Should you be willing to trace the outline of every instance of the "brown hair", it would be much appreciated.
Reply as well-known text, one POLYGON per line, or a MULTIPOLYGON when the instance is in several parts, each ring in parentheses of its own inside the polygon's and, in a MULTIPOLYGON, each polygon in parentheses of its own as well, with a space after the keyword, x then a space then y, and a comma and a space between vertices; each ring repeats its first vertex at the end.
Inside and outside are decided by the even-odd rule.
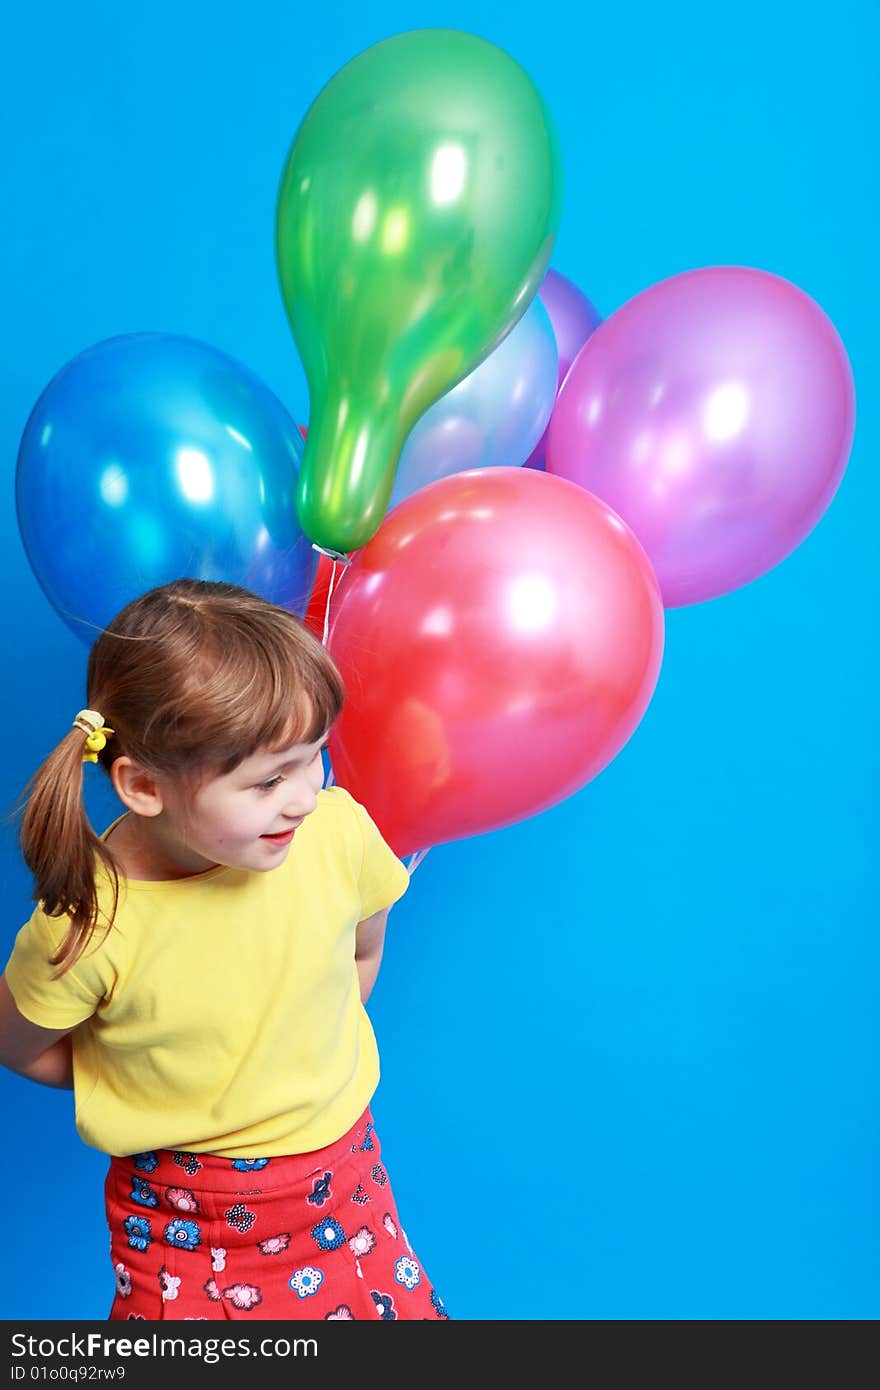
MULTIPOLYGON (((94 642, 88 661, 86 702, 114 732, 97 756, 106 773, 119 755, 128 755, 153 775, 174 778, 193 790, 208 777, 229 772, 260 748, 277 749, 321 739, 339 714, 344 696, 343 680, 324 646, 290 613, 230 583, 179 579, 145 593, 124 608, 94 642)), ((84 952, 98 924, 97 858, 104 864, 112 889, 112 907, 106 915, 106 930, 112 926, 119 898, 119 868, 108 845, 94 833, 82 800, 83 731, 72 727, 31 778, 18 803, 25 806, 19 837, 23 857, 34 876, 33 897, 50 917, 69 916, 69 930, 52 960, 62 975, 84 952)))

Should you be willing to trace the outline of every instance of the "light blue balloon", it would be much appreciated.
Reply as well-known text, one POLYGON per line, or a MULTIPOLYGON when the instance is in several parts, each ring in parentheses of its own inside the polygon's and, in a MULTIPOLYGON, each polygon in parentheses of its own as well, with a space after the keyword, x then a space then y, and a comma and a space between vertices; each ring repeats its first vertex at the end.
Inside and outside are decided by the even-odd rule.
POLYGON ((390 503, 391 507, 430 483, 448 475, 473 468, 523 465, 543 435, 555 402, 558 370, 558 351, 551 318, 537 295, 511 332, 480 365, 426 412, 410 433, 402 452, 390 503))
POLYGON ((71 630, 88 644, 126 603, 152 588, 182 576, 235 583, 302 616, 315 578, 317 555, 298 525, 294 493, 304 446, 299 430, 278 399, 251 371, 212 346, 180 336, 144 333, 108 339, 79 354, 53 378, 38 400, 24 430, 17 462, 16 501, 20 532, 32 569, 50 602, 71 630))

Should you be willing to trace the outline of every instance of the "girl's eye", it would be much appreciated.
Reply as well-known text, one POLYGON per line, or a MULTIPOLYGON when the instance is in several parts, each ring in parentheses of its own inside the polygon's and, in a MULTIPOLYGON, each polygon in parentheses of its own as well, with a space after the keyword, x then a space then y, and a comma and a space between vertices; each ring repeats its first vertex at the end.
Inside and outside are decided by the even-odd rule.
MULTIPOLYGON (((267 792, 272 790, 287 778, 280 774, 275 777, 261 784, 257 784, 258 790, 267 792)), ((313 763, 320 760, 322 754, 329 745, 325 744, 319 748, 311 761, 313 763)))

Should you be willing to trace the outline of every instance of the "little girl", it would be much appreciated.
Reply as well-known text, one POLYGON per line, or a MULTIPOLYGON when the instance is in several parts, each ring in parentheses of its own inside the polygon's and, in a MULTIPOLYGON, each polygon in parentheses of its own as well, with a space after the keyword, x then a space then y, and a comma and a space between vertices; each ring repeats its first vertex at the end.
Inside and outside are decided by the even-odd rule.
POLYGON ((87 705, 29 783, 20 839, 39 905, 18 936, 0 985, 0 1062, 36 1082, 75 1089, 77 1131, 85 1142, 111 1156, 105 1190, 116 1290, 110 1319, 422 1319, 448 1316, 402 1230, 369 1107, 380 1074, 376 1042, 364 1007, 380 967, 388 909, 408 888, 408 871, 385 843, 365 810, 340 788, 324 790, 321 750, 344 696, 341 678, 326 650, 295 617, 234 585, 182 579, 153 590, 127 606, 95 641, 88 662, 87 705), (100 762, 127 811, 98 838, 82 804, 82 763, 100 762))

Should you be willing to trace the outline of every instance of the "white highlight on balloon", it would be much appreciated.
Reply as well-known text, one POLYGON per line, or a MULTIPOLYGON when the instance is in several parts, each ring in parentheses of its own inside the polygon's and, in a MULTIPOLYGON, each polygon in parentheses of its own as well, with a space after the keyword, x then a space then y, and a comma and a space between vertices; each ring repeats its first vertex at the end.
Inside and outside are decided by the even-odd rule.
POLYGON ((467 167, 464 149, 458 144, 441 145, 436 151, 431 166, 431 197, 436 206, 443 206, 455 202, 460 196, 464 187, 467 167))
POLYGON ((367 453, 369 432, 367 426, 359 430, 352 456, 350 478, 352 488, 356 488, 360 483, 364 468, 367 453))
POLYGON ((525 575, 514 580, 510 586, 508 596, 508 609, 513 625, 522 632, 533 633, 542 631, 552 623, 557 611, 557 597, 552 584, 544 575, 525 575))
POLYGON ((110 464, 101 473, 99 481, 99 489, 102 500, 111 506, 120 506, 127 500, 129 488, 128 479, 124 469, 120 464, 110 464))
POLYGON ((439 604, 427 613, 419 629, 420 635, 446 637, 452 634, 455 624, 454 612, 449 605, 439 604))
POLYGON ((642 430, 635 437, 632 445, 631 456, 634 463, 638 465, 646 464, 650 460, 654 439, 653 431, 648 430, 642 430))
POLYGON ((357 203, 354 211, 352 223, 352 233, 355 240, 360 243, 367 241, 375 228, 378 210, 378 203, 375 193, 372 189, 368 189, 362 194, 357 203))
POLYGON ((249 440, 233 427, 226 423, 225 428, 227 432, 235 441, 239 443, 250 452, 253 452, 253 447, 249 440))
POLYGON ((210 461, 204 453, 194 448, 186 447, 178 450, 176 456, 176 471, 178 482, 182 492, 190 501, 198 503, 211 501, 215 491, 212 467, 210 461))
POLYGON ((704 410, 703 423, 706 436, 713 441, 722 442, 735 437, 741 432, 749 416, 749 397, 746 389, 740 382, 730 382, 717 387, 707 399, 704 410))
POLYGON ((685 433, 671 435, 664 441, 659 451, 660 468, 665 479, 672 480, 683 477, 689 472, 693 459, 693 447, 689 436, 685 433))
POLYGON ((383 221, 381 236, 381 243, 383 252, 388 255, 396 255, 403 251, 408 244, 410 233, 410 215, 406 208, 401 207, 389 210, 383 221))

